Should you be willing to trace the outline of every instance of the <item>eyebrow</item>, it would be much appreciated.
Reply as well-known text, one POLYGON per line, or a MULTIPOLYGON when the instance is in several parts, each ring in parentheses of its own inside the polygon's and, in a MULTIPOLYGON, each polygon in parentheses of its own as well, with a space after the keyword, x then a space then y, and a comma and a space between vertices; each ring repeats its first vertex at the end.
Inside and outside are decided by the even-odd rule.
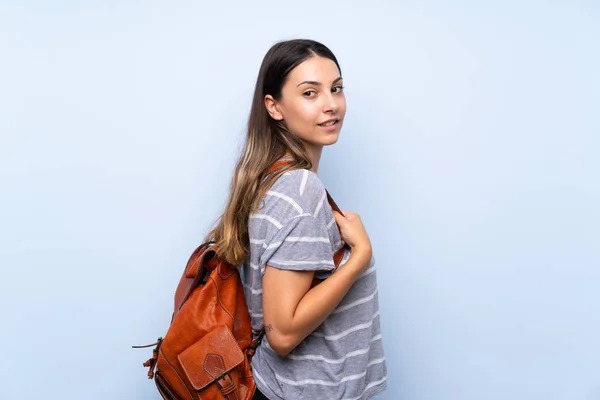
MULTIPOLYGON (((298 87, 304 84, 307 84, 315 86, 321 86, 321 83, 316 81, 304 81, 300 83, 296 86, 298 87)), ((334 84, 343 79, 342 77, 339 77, 333 81, 332 84, 334 84)))

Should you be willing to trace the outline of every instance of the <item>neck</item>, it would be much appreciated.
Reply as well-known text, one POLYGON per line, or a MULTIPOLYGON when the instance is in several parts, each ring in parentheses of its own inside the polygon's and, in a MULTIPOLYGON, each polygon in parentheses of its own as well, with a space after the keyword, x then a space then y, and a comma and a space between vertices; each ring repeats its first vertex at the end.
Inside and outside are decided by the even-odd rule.
POLYGON ((307 146, 307 150, 311 159, 313 166, 310 170, 317 174, 321 156, 322 154, 323 146, 311 147, 313 146, 307 146))
MULTIPOLYGON (((313 166, 310 170, 316 174, 317 172, 318 174, 318 169, 320 160, 322 153, 323 146, 314 147, 308 146, 306 148, 313 166)), ((290 153, 285 153, 284 157, 292 157, 294 156, 290 153)))

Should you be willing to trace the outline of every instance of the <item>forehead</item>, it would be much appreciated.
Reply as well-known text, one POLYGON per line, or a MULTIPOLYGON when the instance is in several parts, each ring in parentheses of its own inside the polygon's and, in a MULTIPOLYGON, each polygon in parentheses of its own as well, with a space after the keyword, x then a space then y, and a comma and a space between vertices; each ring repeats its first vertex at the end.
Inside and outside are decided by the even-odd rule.
POLYGON ((335 64, 330 58, 318 57, 314 56, 307 59, 293 69, 288 76, 288 83, 295 86, 304 81, 316 81, 325 84, 330 83, 334 80, 340 77, 340 72, 335 64))

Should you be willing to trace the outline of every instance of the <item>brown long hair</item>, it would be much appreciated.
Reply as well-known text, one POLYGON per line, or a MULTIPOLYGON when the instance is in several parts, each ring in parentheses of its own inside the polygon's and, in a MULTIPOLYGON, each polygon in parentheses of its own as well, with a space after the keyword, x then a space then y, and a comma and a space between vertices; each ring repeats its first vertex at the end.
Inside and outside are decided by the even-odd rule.
POLYGON ((292 169, 311 169, 313 165, 302 141, 288 130, 284 122, 274 120, 268 113, 264 104, 265 95, 271 95, 276 100, 281 99, 281 91, 289 73, 302 62, 313 56, 317 56, 331 59, 342 73, 337 59, 327 47, 316 41, 304 39, 297 39, 277 43, 270 48, 263 59, 258 76, 247 126, 247 136, 230 184, 228 200, 224 211, 217 221, 215 226, 207 235, 205 240, 215 242, 219 258, 238 266, 246 260, 249 254, 248 220, 251 212, 256 211, 262 198, 276 180, 285 172, 292 169), (267 176, 267 171, 274 163, 285 155, 293 159, 291 163, 279 168, 267 176))

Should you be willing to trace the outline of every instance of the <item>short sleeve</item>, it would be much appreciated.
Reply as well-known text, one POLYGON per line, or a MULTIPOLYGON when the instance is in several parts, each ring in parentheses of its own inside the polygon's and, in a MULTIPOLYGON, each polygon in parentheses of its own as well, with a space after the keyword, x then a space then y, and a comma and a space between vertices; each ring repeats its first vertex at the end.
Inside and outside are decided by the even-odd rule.
POLYGON ((307 271, 330 271, 334 270, 333 252, 329 237, 328 230, 324 223, 309 214, 302 214, 287 221, 273 236, 266 247, 261 264, 284 270, 307 271))

